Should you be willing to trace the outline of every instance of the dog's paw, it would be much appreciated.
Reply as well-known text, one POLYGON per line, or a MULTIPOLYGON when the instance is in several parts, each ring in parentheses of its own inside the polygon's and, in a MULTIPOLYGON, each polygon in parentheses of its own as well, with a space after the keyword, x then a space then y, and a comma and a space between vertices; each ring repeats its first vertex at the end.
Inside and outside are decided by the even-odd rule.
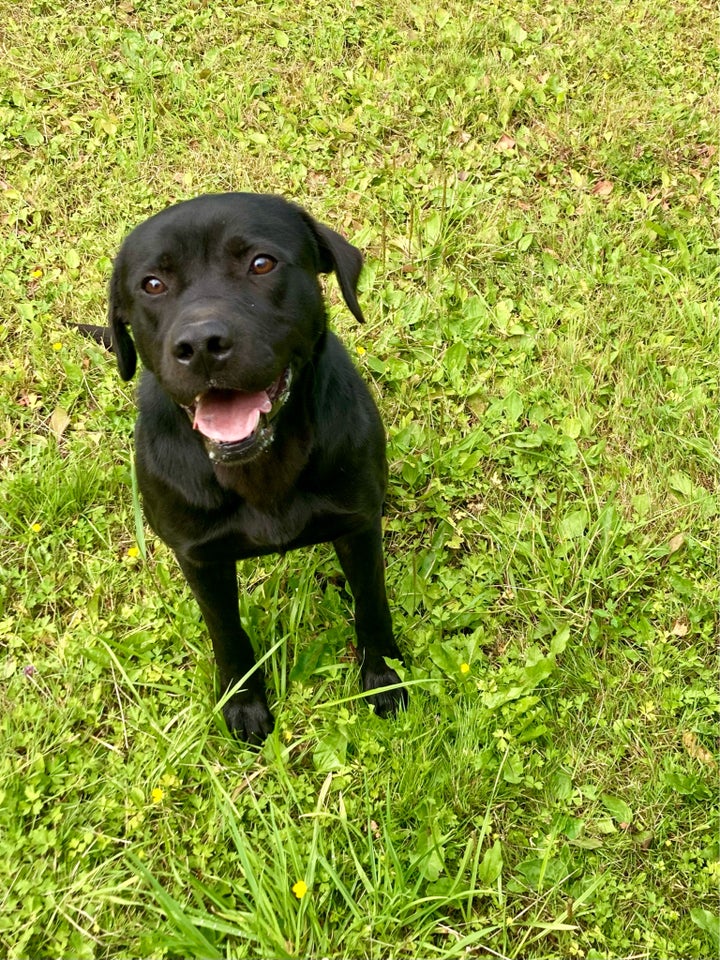
POLYGON ((260 745, 272 731, 274 726, 274 720, 266 701, 264 692, 250 691, 243 691, 233 695, 223 707, 223 715, 229 731, 238 739, 253 745, 260 745))
POLYGON ((383 717, 393 716, 399 709, 406 709, 408 701, 408 694, 399 676, 395 670, 387 666, 382 658, 374 665, 366 664, 361 668, 363 690, 367 693, 376 689, 378 693, 370 693, 366 698, 368 702, 374 706, 377 715, 383 717), (393 687, 394 689, 382 690, 386 687, 393 687))

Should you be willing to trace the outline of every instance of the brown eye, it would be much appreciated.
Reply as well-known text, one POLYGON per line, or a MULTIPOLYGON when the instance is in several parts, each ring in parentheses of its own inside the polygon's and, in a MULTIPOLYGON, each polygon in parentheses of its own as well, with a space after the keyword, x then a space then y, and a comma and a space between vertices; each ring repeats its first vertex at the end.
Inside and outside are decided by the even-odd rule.
POLYGON ((250 272, 256 275, 263 275, 267 274, 273 270, 277 264, 277 260, 269 255, 257 255, 252 261, 250 267, 250 272))
POLYGON ((159 279, 153 276, 149 276, 144 278, 141 285, 143 290, 150 295, 154 296, 159 295, 167 291, 167 286, 159 279))

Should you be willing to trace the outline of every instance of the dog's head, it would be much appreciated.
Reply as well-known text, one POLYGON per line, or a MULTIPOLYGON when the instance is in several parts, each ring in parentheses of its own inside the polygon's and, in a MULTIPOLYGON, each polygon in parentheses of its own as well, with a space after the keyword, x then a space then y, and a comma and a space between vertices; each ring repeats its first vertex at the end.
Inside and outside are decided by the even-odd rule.
POLYGON ((127 381, 134 375, 138 355, 173 400, 188 411, 212 459, 227 464, 247 462, 268 446, 274 436, 274 421, 293 390, 293 383, 312 356, 325 330, 325 309, 317 274, 335 271, 346 304, 360 323, 364 319, 355 293, 363 259, 359 251, 333 230, 313 220, 304 210, 276 196, 235 193, 203 196, 172 206, 136 227, 124 241, 116 261, 110 285, 110 326, 120 374, 127 381))

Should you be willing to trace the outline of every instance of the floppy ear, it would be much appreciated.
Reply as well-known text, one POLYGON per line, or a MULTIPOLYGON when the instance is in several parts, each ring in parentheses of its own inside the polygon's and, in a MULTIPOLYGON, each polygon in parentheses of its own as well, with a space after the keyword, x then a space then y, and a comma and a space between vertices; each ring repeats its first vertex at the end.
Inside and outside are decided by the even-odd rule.
POLYGON ((119 268, 116 264, 111 279, 109 289, 109 323, 112 341, 112 349, 115 354, 119 371, 123 380, 128 381, 133 378, 136 368, 137 357, 134 343, 130 335, 127 324, 122 315, 119 268))
POLYGON ((357 321, 363 324, 364 318, 356 296, 357 284, 363 264, 362 254, 342 236, 328 227, 309 218, 319 244, 322 272, 327 273, 334 271, 338 279, 344 300, 357 321))

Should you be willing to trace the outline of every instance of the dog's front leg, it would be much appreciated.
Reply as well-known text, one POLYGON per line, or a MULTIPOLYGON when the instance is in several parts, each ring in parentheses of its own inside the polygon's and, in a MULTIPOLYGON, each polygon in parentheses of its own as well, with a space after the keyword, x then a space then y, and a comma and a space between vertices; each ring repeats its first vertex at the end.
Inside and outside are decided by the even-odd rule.
MULTIPOLYGON (((215 658, 219 672, 221 695, 237 684, 253 667, 255 662, 250 640, 240 624, 236 567, 234 560, 198 565, 178 555, 178 561, 198 603, 212 641, 215 658)), ((232 694, 223 707, 223 714, 229 730, 240 739, 256 744, 262 742, 273 728, 273 717, 268 708, 262 675, 257 671, 243 681, 243 688, 232 694)))
MULTIPOLYGON (((364 691, 369 691, 402 683, 396 671, 387 665, 384 658, 402 659, 393 636, 391 617, 386 594, 382 541, 381 520, 379 516, 370 527, 335 540, 334 545, 341 565, 350 586, 355 602, 355 626, 358 644, 358 654, 364 691)), ((394 713, 398 708, 407 704, 407 691, 401 687, 369 695, 367 699, 373 704, 378 715, 385 716, 394 713)))

